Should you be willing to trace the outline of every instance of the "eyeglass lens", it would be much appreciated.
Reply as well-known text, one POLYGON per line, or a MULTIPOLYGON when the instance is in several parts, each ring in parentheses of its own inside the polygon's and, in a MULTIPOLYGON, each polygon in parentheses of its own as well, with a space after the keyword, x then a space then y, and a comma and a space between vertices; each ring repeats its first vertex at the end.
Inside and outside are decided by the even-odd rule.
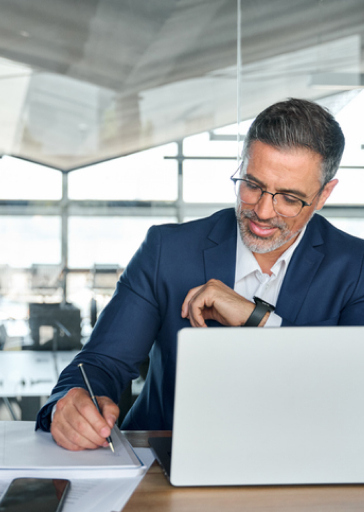
MULTIPOLYGON (((273 207, 276 213, 289 217, 293 217, 299 214, 303 207, 303 205, 301 201, 289 195, 281 193, 272 194, 273 207)), ((248 181, 242 180, 237 180, 235 183, 235 191, 237 196, 240 196, 242 202, 250 205, 254 205, 258 203, 264 192, 262 188, 248 181)))

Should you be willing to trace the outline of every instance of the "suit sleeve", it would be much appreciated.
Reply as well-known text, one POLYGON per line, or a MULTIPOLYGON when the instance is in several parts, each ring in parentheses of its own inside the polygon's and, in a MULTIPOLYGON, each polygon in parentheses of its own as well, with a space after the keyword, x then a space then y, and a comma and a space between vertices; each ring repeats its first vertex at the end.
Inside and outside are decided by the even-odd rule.
POLYGON ((67 368, 61 373, 59 380, 46 404, 38 414, 36 428, 49 431, 50 425, 50 414, 55 403, 73 387, 85 387, 77 365, 81 362, 85 364, 91 384, 96 395, 109 397, 117 404, 121 394, 131 379, 138 377, 140 364, 146 359, 152 346, 160 326, 160 314, 157 296, 157 282, 159 267, 160 243, 160 232, 157 226, 149 230, 145 240, 130 262, 117 284, 115 292, 111 300, 101 313, 90 338, 81 351, 67 368))

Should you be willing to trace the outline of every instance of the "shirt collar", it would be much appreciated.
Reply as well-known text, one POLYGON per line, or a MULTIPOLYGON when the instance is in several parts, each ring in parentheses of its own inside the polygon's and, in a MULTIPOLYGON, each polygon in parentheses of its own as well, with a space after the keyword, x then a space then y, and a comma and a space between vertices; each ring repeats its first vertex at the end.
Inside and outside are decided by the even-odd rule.
MULTIPOLYGON (((236 266, 236 270, 235 283, 252 273, 257 271, 262 274, 260 267, 252 252, 243 243, 240 235, 239 226, 238 226, 236 266)), ((307 226, 304 227, 296 240, 279 258, 272 267, 271 271, 275 276, 282 270, 288 267, 288 265, 293 254, 303 237, 307 226)))

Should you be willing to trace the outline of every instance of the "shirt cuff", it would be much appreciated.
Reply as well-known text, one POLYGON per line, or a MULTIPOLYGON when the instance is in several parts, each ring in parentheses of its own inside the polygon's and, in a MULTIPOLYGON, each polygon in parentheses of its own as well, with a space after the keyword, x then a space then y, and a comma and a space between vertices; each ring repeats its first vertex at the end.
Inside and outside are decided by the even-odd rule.
POLYGON ((54 415, 56 411, 57 403, 55 404, 54 405, 51 412, 51 424, 53 421, 54 415))
POLYGON ((265 323, 264 327, 280 327, 282 322, 282 318, 273 312, 271 312, 268 318, 266 323, 265 323))

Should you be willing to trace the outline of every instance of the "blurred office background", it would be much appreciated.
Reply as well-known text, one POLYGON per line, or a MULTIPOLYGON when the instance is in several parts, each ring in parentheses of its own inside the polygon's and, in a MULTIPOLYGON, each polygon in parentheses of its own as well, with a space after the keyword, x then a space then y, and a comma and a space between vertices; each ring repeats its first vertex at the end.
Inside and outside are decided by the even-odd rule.
MULTIPOLYGON (((346 137, 346 148, 339 175, 340 184, 321 213, 342 229, 364 238, 364 0, 91 0, 0 0, 0 351, 77 351, 87 340, 98 315, 113 294, 114 285, 151 225, 168 222, 182 222, 210 214, 235 202, 230 177, 238 166, 243 138, 253 118, 269 104, 292 96, 312 99, 329 108, 341 124, 346 137)), ((11 402, 21 402, 22 388, 10 396, 11 402)), ((5 396, 0 363, 0 397, 5 396)), ((15 404, 16 414, 23 416, 15 404)))

